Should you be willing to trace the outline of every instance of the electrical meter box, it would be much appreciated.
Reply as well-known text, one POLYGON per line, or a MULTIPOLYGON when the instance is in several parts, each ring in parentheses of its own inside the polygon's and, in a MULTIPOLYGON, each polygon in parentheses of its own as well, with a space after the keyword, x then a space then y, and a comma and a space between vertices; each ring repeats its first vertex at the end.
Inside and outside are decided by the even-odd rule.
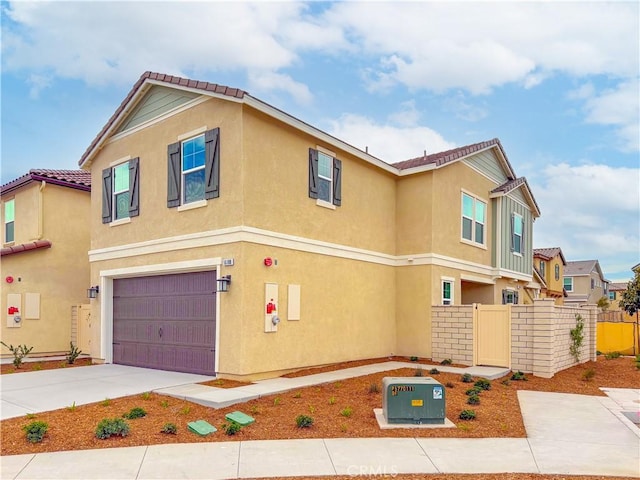
POLYGON ((445 389, 443 385, 430 377, 383 377, 383 414, 388 424, 444 424, 446 416, 445 411, 445 389))

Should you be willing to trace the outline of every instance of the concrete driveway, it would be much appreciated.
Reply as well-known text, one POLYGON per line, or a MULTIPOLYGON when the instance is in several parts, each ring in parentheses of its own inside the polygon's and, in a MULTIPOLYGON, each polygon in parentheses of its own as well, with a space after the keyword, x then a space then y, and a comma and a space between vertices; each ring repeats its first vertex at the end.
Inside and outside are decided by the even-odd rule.
POLYGON ((116 398, 169 387, 202 382, 214 379, 214 377, 133 367, 111 364, 10 374, 0 376, 0 420, 22 416, 27 414, 54 410, 73 405, 79 405, 97 402, 109 398, 116 398))

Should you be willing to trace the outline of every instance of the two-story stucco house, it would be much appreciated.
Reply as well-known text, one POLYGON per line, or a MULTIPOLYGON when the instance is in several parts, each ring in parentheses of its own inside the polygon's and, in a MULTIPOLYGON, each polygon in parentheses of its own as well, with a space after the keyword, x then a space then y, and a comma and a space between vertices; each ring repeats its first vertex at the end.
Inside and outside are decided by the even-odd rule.
POLYGON ((94 358, 107 362, 236 377, 267 377, 300 367, 395 354, 431 356, 431 305, 478 303, 526 302, 522 292, 532 281, 532 228, 539 211, 525 178, 517 178, 498 139, 391 165, 241 91, 215 84, 148 72, 144 73, 80 159, 81 168, 90 170, 94 183, 91 212, 91 283, 100 284, 100 295, 92 303, 94 358))
POLYGON ((534 268, 542 280, 543 285, 540 292, 540 298, 553 298, 556 305, 564 305, 564 299, 567 294, 564 290, 564 270, 567 263, 562 251, 559 247, 553 247, 551 248, 538 248, 533 250, 534 260, 534 268))
POLYGON ((600 267, 598 260, 585 260, 583 261, 570 261, 566 264, 563 282, 564 282, 564 288, 567 293, 567 298, 565 298, 565 304, 576 305, 593 304, 597 304, 602 297, 608 298, 608 280, 606 280, 600 267))
MULTIPOLYGON (((1 252, 2 282, 1 308, 4 313, 1 328, 2 340, 8 344, 33 346, 32 354, 53 354, 69 351, 72 334, 72 306, 86 303, 90 276, 87 254, 90 245, 89 231, 91 176, 87 171, 32 169, 29 173, 1 186, 2 248, 1 252)), ((7 355, 8 351, 2 347, 2 354, 7 355)))

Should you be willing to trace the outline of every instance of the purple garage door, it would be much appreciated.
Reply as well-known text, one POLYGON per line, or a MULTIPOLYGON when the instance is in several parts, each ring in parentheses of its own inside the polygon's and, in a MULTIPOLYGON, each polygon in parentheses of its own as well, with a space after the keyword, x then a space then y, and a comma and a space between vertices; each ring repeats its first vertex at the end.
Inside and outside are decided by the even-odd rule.
POLYGON ((216 288, 215 271, 119 279, 113 279, 113 363, 174 371, 215 375, 216 288))

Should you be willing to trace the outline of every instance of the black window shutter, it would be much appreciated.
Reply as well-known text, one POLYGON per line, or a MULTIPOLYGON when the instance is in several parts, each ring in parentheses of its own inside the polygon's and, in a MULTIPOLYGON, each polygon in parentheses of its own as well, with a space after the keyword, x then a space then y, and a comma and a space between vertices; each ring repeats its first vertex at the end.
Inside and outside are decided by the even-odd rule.
POLYGON ((510 250, 513 252, 515 249, 515 237, 514 239, 515 231, 514 227, 515 225, 515 221, 513 213, 511 216, 511 233, 510 238, 511 236, 510 250))
POLYGON ((507 290, 505 289, 503 290, 502 291, 502 304, 506 304, 507 302, 507 290))
POLYGON ((110 223, 112 219, 112 168, 107 168, 102 171, 102 223, 110 223))
POLYGON ((139 156, 129 161, 129 217, 139 216, 139 156))
POLYGON ((515 292, 514 295, 514 299, 513 303, 515 304, 518 304, 518 292, 515 292))
POLYGON ((318 199, 318 152, 310 147, 309 152, 309 189, 308 194, 310 198, 318 199))
POLYGON ((341 174, 342 162, 334 157, 333 162, 333 204, 337 206, 341 206, 341 174))
POLYGON ((206 158, 205 163, 205 199, 219 198, 220 155, 220 143, 219 128, 216 128, 205 132, 205 154, 206 158))
POLYGON ((168 177, 167 200, 167 207, 172 208, 180 205, 181 167, 181 157, 180 153, 181 143, 177 142, 168 146, 168 177))

